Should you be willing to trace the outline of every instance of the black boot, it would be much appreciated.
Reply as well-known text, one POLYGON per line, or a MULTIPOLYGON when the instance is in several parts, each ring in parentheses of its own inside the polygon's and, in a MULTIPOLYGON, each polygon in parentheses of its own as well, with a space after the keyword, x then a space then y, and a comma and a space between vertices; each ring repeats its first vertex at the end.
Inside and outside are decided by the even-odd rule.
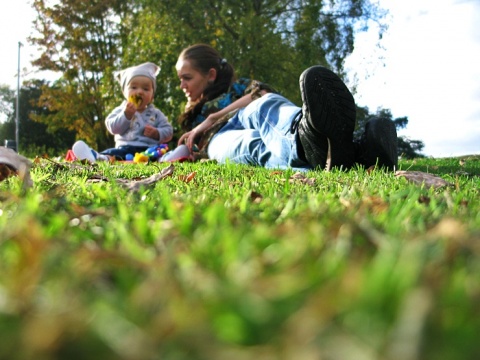
POLYGON ((356 141, 355 148, 355 161, 366 168, 373 166, 375 166, 389 170, 396 170, 398 166, 398 156, 397 152, 398 144, 396 129, 395 124, 391 120, 384 118, 374 118, 366 123, 364 133, 359 141, 356 141))
POLYGON ((351 168, 354 163, 354 156, 353 133, 355 125, 355 103, 352 95, 341 79, 331 71, 321 66, 313 66, 304 71, 300 77, 300 87, 303 104, 302 109, 302 116, 293 124, 293 128, 298 126, 298 136, 307 162, 314 168, 320 167, 329 170, 334 167, 340 168, 344 170, 351 168))

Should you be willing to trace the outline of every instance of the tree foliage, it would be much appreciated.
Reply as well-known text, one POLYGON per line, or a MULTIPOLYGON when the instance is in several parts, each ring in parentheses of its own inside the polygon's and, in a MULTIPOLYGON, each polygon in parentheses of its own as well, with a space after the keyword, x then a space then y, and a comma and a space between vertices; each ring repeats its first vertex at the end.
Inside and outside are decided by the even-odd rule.
MULTIPOLYGON (((75 133, 62 127, 58 128, 49 127, 45 124, 34 121, 35 118, 41 116, 48 117, 50 110, 46 107, 38 107, 38 100, 41 95, 44 82, 39 80, 33 80, 21 87, 19 101, 19 122, 18 126, 19 130, 19 142, 18 147, 22 154, 32 157, 46 153, 51 154, 65 153, 75 139, 75 133)), ((6 122, 0 124, 0 140, 3 144, 5 139, 15 139, 16 125, 15 121, 16 117, 15 100, 16 102, 16 96, 8 96, 8 99, 2 97, 1 101, 11 101, 10 106, 12 110, 6 122)), ((14 93, 11 89, 8 94, 14 93)))
POLYGON ((12 116, 14 107, 15 93, 8 85, 0 85, 0 121, 9 119, 12 116))
POLYGON ((36 116, 36 120, 45 123, 51 129, 61 128, 74 129, 79 136, 101 147, 111 143, 111 138, 107 135, 103 122, 109 101, 114 97, 113 88, 112 71, 121 64, 121 54, 127 30, 123 28, 120 18, 131 12, 131 3, 120 0, 70 0, 54 1, 52 6, 48 0, 33 0, 33 6, 37 13, 35 24, 39 36, 30 38, 30 41, 42 50, 41 56, 32 63, 40 69, 58 72, 62 75, 61 79, 52 86, 44 86, 39 101, 39 106, 46 106, 52 114, 36 116))
POLYGON ((236 69, 239 76, 254 78, 269 83, 294 102, 299 103, 298 78, 303 69, 314 64, 327 65, 341 74, 343 70, 343 60, 352 51, 355 31, 366 27, 370 21, 378 22, 382 33, 383 10, 370 0, 333 0, 326 2, 319 0, 248 0, 244 1, 222 0, 206 0, 199 5, 189 0, 134 0, 126 2, 122 0, 34 0, 33 5, 38 14, 35 23, 39 36, 30 38, 31 42, 41 49, 41 55, 32 63, 41 70, 56 71, 62 75, 61 79, 52 85, 43 87, 39 105, 50 109, 50 114, 37 116, 36 120, 45 123, 51 129, 67 128, 76 131, 79 136, 100 148, 113 144, 105 129, 104 119, 108 113, 121 99, 120 88, 113 82, 112 71, 146 61, 153 61, 161 66, 155 102, 174 124, 184 105, 184 96, 179 90, 174 66, 179 52, 185 47, 194 43, 205 42, 215 46, 236 69))
POLYGON ((412 159, 416 158, 425 157, 421 152, 425 146, 422 140, 413 140, 403 136, 399 136, 398 139, 398 154, 403 158, 408 159, 412 159))
POLYGON ((123 52, 131 62, 133 54, 149 52, 150 57, 162 63, 165 75, 161 80, 167 82, 169 88, 177 88, 178 82, 175 78, 174 65, 179 52, 185 47, 197 42, 209 43, 218 49, 223 56, 234 66, 240 76, 253 78, 269 83, 294 102, 299 103, 298 77, 304 69, 315 64, 327 65, 339 73, 343 73, 343 61, 353 50, 353 45, 355 30, 366 26, 370 20, 380 24, 380 32, 384 32, 381 22, 385 14, 383 10, 368 0, 334 0, 327 2, 317 0, 313 1, 291 0, 249 0, 245 1, 223 0, 210 0, 202 2, 202 6, 192 6, 191 0, 144 0, 144 10, 139 12, 133 41, 129 41, 130 47, 123 52))
POLYGON ((0 146, 4 146, 5 140, 9 139, 14 140, 15 138, 15 129, 16 129, 14 117, 15 100, 16 100, 15 94, 14 90, 10 89, 7 85, 0 85, 0 119, 2 120, 0 123, 0 146))

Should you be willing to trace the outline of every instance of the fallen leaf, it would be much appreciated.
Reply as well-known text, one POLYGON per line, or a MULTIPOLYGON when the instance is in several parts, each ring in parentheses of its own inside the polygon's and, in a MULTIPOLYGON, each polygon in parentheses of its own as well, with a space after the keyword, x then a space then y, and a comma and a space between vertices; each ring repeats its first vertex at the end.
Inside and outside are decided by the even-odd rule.
POLYGON ((196 174, 196 172, 193 172, 187 175, 179 175, 178 178, 179 180, 187 183, 191 181, 192 181, 196 174))
POLYGON ((14 169, 8 165, 4 164, 0 164, 0 181, 2 181, 11 176, 17 175, 16 174, 16 173, 15 169, 14 169))
POLYGON ((423 185, 428 188, 433 187, 436 189, 447 186, 453 186, 453 184, 437 176, 431 174, 418 171, 396 171, 395 174, 396 177, 404 177, 409 181, 418 185, 423 185))
MULTIPOLYGON (((32 181, 30 177, 30 172, 31 162, 26 158, 20 155, 13 150, 8 148, 0 147, 0 164, 10 168, 13 169, 23 182, 25 187, 29 187, 33 185, 32 181)), ((6 174, 8 169, 4 169, 6 174)), ((10 172, 8 175, 9 176, 13 175, 10 172)), ((3 178, 0 179, 3 180, 3 178)))
POLYGON ((458 240, 465 239, 467 236, 465 225, 460 221, 456 219, 448 218, 443 218, 436 226, 429 230, 428 234, 437 237, 444 237, 449 239, 458 240))
POLYGON ((426 196, 420 196, 418 200, 420 202, 418 203, 424 204, 428 206, 429 205, 431 200, 430 197, 426 196))
POLYGON ((464 199, 460 201, 460 205, 463 207, 467 207, 469 203, 469 201, 464 199))
POLYGON ((187 183, 191 181, 192 181, 196 174, 196 172, 193 172, 188 175, 187 176, 185 180, 186 183, 187 181, 187 183))
MULTIPOLYGON (((98 174, 93 174, 92 177, 91 175, 87 181, 89 183, 95 183, 108 182, 108 178, 98 174)), ((135 179, 131 180, 128 181, 135 181, 135 179)))
POLYGON ((389 206, 381 197, 375 196, 368 196, 362 198, 362 205, 367 207, 369 213, 378 214, 383 213, 388 210, 389 206))
POLYGON ((145 179, 141 180, 116 179, 117 183, 125 187, 130 191, 135 192, 139 190, 142 186, 146 187, 152 185, 166 177, 172 175, 174 170, 174 166, 175 165, 171 164, 165 168, 159 173, 153 175, 145 179))
POLYGON ((301 182, 307 185, 313 186, 315 183, 316 179, 314 178, 308 178, 303 174, 299 172, 298 172, 291 176, 291 177, 289 181, 290 183, 297 182, 301 182))
POLYGON ((366 170, 367 173, 370 174, 375 170, 376 166, 374 165, 373 165, 368 168, 366 170))
POLYGON ((258 204, 259 203, 263 200, 263 196, 259 193, 254 191, 251 191, 250 196, 250 200, 254 203, 258 204))

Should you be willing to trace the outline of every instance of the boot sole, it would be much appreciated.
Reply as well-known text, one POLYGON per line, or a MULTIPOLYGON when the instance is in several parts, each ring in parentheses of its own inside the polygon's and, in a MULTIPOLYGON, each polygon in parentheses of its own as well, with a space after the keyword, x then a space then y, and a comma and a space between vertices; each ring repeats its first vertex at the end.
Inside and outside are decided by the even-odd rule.
POLYGON ((353 135, 356 119, 356 110, 354 98, 342 80, 334 73, 325 67, 319 66, 313 66, 302 73, 299 80, 300 84, 302 99, 304 105, 303 114, 305 114, 309 126, 319 134, 327 137, 329 145, 326 167, 327 171, 332 167, 339 167, 347 169, 354 165, 353 135))
POLYGON ((368 148, 366 156, 366 167, 374 166, 374 165, 380 168, 385 168, 389 170, 396 170, 398 166, 398 144, 396 128, 394 123, 388 119, 379 118, 368 121, 367 126, 366 132, 368 148))

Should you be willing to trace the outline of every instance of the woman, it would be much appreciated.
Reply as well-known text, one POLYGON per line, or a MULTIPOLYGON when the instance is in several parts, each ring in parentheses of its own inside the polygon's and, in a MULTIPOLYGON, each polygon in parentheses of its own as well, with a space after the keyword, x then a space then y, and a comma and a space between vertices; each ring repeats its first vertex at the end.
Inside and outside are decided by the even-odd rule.
POLYGON ((360 152, 370 154, 370 162, 375 157, 373 164, 361 163, 365 166, 376 165, 395 168, 397 159, 395 126, 391 121, 379 120, 378 125, 369 127, 382 135, 366 134, 368 142, 356 147, 353 142, 353 133, 355 125, 355 105, 353 97, 339 77, 324 67, 314 66, 304 71, 300 77, 300 88, 303 104, 301 109, 265 84, 256 81, 236 80, 233 68, 211 45, 197 44, 182 50, 175 67, 180 80, 180 86, 188 99, 185 111, 178 119, 186 132, 179 138, 178 145, 185 144, 191 151, 198 146, 200 152, 223 163, 227 160, 234 162, 262 166, 269 168, 292 168, 302 170, 321 168, 329 170, 333 167, 348 169, 353 166, 360 152), (375 147, 382 147, 375 153, 375 147))

